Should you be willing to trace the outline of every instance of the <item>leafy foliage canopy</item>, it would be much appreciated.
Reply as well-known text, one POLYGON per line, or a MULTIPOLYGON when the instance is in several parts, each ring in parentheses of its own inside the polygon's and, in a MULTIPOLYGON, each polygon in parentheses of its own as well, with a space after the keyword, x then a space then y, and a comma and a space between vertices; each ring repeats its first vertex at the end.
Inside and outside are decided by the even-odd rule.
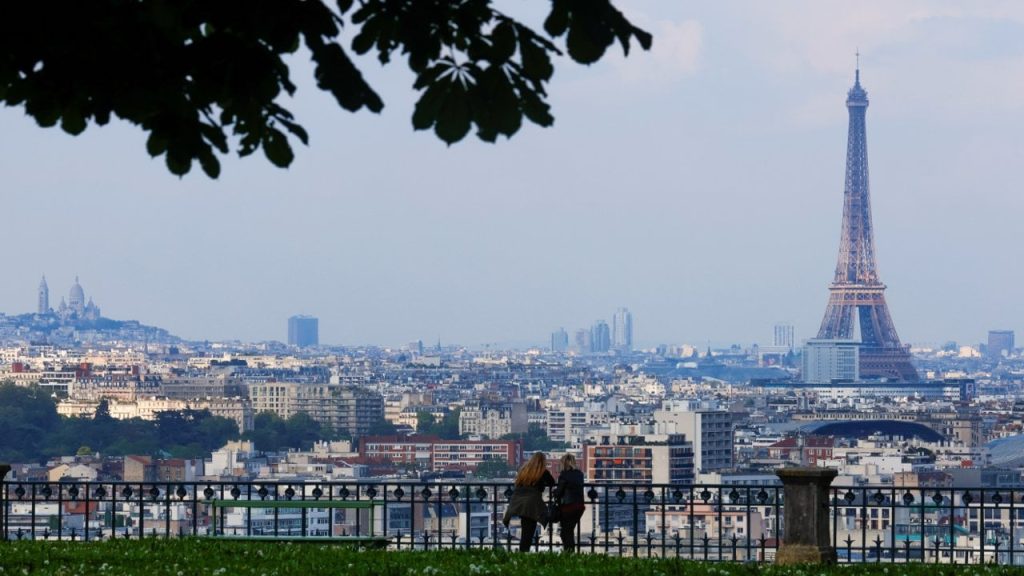
POLYGON ((652 37, 629 22, 608 0, 553 0, 541 34, 495 8, 490 0, 338 0, 333 5, 316 0, 271 0, 256 2, 193 0, 92 0, 88 2, 8 2, 0 10, 0 103, 21 107, 43 127, 59 125, 67 134, 80 135, 91 122, 104 126, 115 116, 140 126, 148 135, 146 150, 154 157, 164 155, 169 171, 183 176, 197 160, 205 173, 215 179, 221 171, 218 156, 234 148, 243 157, 262 149, 269 162, 285 168, 294 158, 289 136, 308 145, 308 132, 278 100, 297 91, 285 58, 304 46, 313 60, 316 85, 334 96, 341 109, 379 112, 385 104, 354 63, 351 54, 374 54, 383 65, 401 54, 415 76, 414 87, 420 94, 411 120, 416 130, 432 129, 448 145, 461 140, 474 125, 478 138, 489 142, 518 132, 524 118, 543 127, 553 123, 545 87, 554 72, 552 57, 561 54, 560 40, 571 59, 584 64, 595 63, 616 40, 627 54, 634 39, 647 50, 652 37), (354 29, 350 48, 343 47, 340 34, 346 25, 354 29))

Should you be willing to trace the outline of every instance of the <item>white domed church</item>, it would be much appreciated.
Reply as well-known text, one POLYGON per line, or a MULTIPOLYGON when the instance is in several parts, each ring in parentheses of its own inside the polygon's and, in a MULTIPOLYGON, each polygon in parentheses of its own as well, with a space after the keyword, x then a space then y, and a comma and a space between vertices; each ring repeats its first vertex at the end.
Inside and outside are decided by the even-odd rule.
POLYGON ((86 302, 84 291, 80 284, 77 275, 74 284, 70 290, 69 295, 66 301, 62 298, 61 303, 55 314, 63 320, 98 320, 101 316, 100 308, 93 302, 91 298, 86 302))

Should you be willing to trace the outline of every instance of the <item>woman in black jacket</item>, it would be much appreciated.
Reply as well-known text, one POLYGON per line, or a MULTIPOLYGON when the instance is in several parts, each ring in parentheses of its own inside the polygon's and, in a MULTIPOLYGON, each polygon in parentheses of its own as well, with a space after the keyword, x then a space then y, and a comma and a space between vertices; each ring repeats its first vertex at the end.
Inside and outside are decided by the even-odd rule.
POLYGON ((521 519, 521 530, 519 550, 527 553, 534 541, 537 524, 544 520, 547 514, 547 509, 543 499, 544 488, 555 485, 554 479, 546 468, 546 458, 542 452, 537 452, 531 458, 519 471, 515 480, 515 490, 503 518, 503 524, 508 527, 512 517, 517 516, 521 519))
POLYGON ((577 468, 575 456, 567 453, 560 460, 561 468, 554 494, 555 497, 559 499, 561 516, 560 527, 560 535, 563 545, 563 551, 567 553, 576 552, 576 528, 585 510, 584 489, 584 474, 577 468))

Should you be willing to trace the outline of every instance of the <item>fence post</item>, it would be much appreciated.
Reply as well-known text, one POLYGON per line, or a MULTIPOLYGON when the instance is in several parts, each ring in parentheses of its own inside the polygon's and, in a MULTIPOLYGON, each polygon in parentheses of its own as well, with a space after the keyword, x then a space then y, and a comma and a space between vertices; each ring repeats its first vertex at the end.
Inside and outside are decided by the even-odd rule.
POLYGON ((5 477, 11 469, 9 464, 0 463, 0 541, 6 541, 8 537, 7 532, 7 527, 6 523, 8 514, 7 509, 5 477))
POLYGON ((836 469, 806 467, 776 469, 776 475, 782 480, 784 492, 784 530, 783 541, 776 554, 776 564, 823 563, 829 564, 835 563, 837 559, 835 550, 832 546, 829 531, 829 488, 832 481, 837 475, 836 469))

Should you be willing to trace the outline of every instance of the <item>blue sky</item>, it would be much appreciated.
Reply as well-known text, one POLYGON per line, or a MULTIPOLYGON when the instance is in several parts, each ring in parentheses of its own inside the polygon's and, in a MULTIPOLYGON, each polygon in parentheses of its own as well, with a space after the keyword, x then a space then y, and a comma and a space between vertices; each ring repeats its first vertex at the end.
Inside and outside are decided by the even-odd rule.
MULTIPOLYGON (((417 339, 465 343, 543 343, 559 325, 571 331, 629 306, 641 344, 768 343, 775 322, 793 323, 799 340, 817 333, 835 264, 841 216, 847 121, 844 97, 853 79, 854 51, 861 51, 862 83, 869 93, 868 136, 877 255, 893 319, 904 342, 982 341, 988 328, 1024 329, 1019 219, 1024 209, 1019 171, 1024 145, 1024 6, 1018 2, 679 2, 620 0, 617 5, 655 36, 655 50, 622 58, 618 51, 590 68, 561 61, 550 89, 556 124, 548 130, 527 125, 515 138, 492 145, 468 140, 448 148, 431 134, 411 131, 412 77, 401 62, 382 69, 370 58, 361 67, 387 103, 382 115, 344 113, 312 85, 304 56, 296 60, 297 96, 286 103, 312 135, 289 170, 278 170, 261 158, 227 159, 220 180, 210 181, 197 171, 179 180, 145 152, 143 132, 117 121, 74 138, 54 129, 40 129, 18 109, 0 109, 0 180, 5 216, 0 234, 9 255, 0 293, 0 312, 31 311, 40 274, 46 273, 56 303, 77 276, 108 317, 138 319, 193 339, 285 339, 287 316, 302 312, 319 316, 322 342, 397 345, 417 339)), ((507 11, 537 21, 546 2, 506 2, 507 11)))

